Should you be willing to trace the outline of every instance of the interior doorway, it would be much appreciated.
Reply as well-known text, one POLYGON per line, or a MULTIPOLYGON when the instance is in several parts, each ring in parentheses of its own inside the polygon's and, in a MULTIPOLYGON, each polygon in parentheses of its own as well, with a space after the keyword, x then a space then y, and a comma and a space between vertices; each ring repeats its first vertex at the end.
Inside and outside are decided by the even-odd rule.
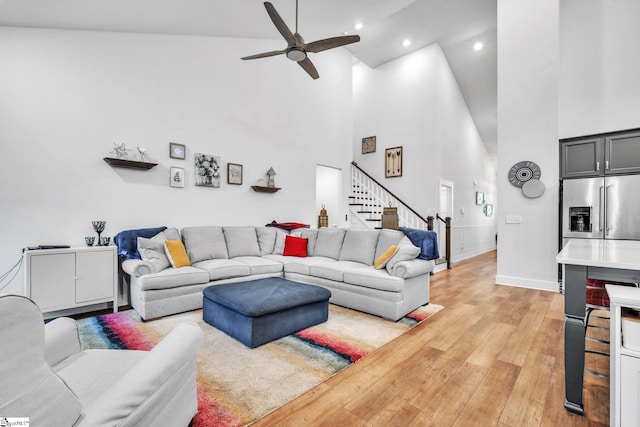
MULTIPOLYGON (((342 179, 342 169, 321 165, 316 165, 316 211, 318 216, 323 205, 327 211, 329 227, 345 227, 345 221, 343 216, 342 179)), ((313 228, 317 227, 316 223, 313 228)))
MULTIPOLYGON (((453 218, 454 204, 454 182, 441 178, 440 179, 439 204, 438 213, 443 219, 447 217, 453 218)), ((446 225, 442 221, 436 220, 437 224, 436 231, 438 235, 438 244, 439 252, 442 258, 444 257, 446 246, 446 225)))

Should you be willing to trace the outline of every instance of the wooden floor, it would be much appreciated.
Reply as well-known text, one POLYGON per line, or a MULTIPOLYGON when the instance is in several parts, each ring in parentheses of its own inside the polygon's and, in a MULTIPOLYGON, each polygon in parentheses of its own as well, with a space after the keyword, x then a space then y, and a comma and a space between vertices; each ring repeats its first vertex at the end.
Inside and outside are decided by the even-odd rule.
MULTIPOLYGON (((495 285, 496 267, 496 252, 491 252, 453 265, 453 269, 432 276, 432 302, 445 306, 444 310, 287 405, 256 422, 254 426, 561 426, 608 426, 608 380, 586 373, 584 397, 586 417, 570 414, 564 408, 563 325, 563 294, 495 285)), ((588 360, 587 364, 601 364, 600 369, 608 370, 608 358, 600 362, 588 360)))

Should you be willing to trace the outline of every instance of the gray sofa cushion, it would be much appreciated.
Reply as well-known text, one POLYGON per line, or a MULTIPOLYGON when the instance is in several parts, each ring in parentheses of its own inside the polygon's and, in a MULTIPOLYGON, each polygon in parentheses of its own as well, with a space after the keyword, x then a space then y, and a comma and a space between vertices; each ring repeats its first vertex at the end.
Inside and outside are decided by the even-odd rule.
POLYGON ((249 265, 240 261, 233 259, 215 259, 213 260, 205 260, 192 265, 193 266, 206 271, 208 273, 210 281, 239 277, 249 276, 251 273, 251 269, 249 265))
POLYGON ((272 254, 274 250, 276 238, 276 228, 272 227, 266 227, 256 227, 257 238, 261 256, 272 254))
POLYGON ((394 256, 387 262, 386 268, 389 273, 391 273, 395 264, 401 261, 411 260, 416 258, 420 253, 420 248, 413 245, 409 239, 405 235, 398 244, 398 249, 394 256))
POLYGON ((329 262, 336 262, 333 259, 324 257, 298 257, 282 256, 272 255, 271 257, 284 265, 284 272, 291 273, 297 273, 306 275, 310 275, 310 267, 313 265, 318 265, 329 262))
POLYGON ((358 269, 366 266, 365 264, 349 261, 339 261, 337 262, 331 261, 329 262, 321 263, 317 265, 311 265, 309 269, 311 276, 332 280, 340 282, 344 281, 343 276, 345 271, 354 269, 358 269))
POLYGON ((285 231, 280 229, 276 229, 276 238, 274 246, 273 254, 278 255, 282 255, 284 250, 286 235, 290 234, 285 231))
POLYGON ((379 236, 374 258, 374 261, 391 246, 396 245, 400 242, 405 235, 400 231, 387 229, 383 229, 379 231, 379 236))
POLYGON ((189 267, 171 268, 164 269, 158 273, 144 275, 139 278, 139 286, 141 290, 151 290, 166 289, 199 284, 204 284, 209 282, 209 272, 190 266, 189 267))
POLYGON ((401 292, 404 288, 404 279, 390 275, 384 270, 377 270, 371 266, 363 268, 353 269, 344 272, 344 282, 350 284, 386 291, 397 292, 401 292))
POLYGON ((143 260, 148 262, 153 265, 154 271, 159 272, 171 266, 165 252, 164 241, 167 240, 163 233, 161 232, 149 239, 142 237, 137 238, 138 251, 142 259, 143 260))
POLYGON ((373 265, 374 258, 379 232, 378 230, 358 229, 349 229, 346 231, 339 258, 342 261, 351 261, 358 262, 369 265, 373 265))
POLYGON ((232 260, 238 261, 248 265, 250 268, 250 275, 275 274, 283 272, 283 267, 282 263, 263 257, 245 256, 237 257, 232 260))
POLYGON ((255 227, 251 226, 244 226, 240 227, 223 227, 227 248, 229 258, 232 258, 242 256, 260 256, 260 250, 255 227))
POLYGON ((193 264, 200 261, 214 259, 228 259, 227 248, 223 232, 222 227, 218 226, 198 226, 196 227, 187 227, 182 229, 182 237, 191 263, 193 264))
POLYGON ((339 259, 345 233, 345 229, 337 228, 322 228, 318 230, 318 235, 314 250, 314 256, 322 256, 331 258, 337 260, 339 259))

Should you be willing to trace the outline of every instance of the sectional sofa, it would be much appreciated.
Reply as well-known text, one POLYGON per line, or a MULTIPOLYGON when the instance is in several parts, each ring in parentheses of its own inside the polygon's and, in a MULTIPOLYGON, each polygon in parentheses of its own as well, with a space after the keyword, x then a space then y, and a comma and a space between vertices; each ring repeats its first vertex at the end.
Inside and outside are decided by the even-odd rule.
POLYGON ((184 227, 180 232, 174 228, 165 229, 151 238, 137 237, 138 248, 141 258, 125 260, 122 265, 123 270, 130 275, 130 291, 131 305, 144 320, 201 308, 203 301, 202 290, 209 286, 270 277, 281 277, 294 281, 322 286, 331 291, 331 303, 376 315, 394 321, 430 301, 430 273, 435 267, 434 261, 418 259, 420 251, 402 232, 395 230, 342 229, 338 228, 299 229, 288 232, 274 227, 237 226, 233 227, 212 226, 184 227), (165 252, 164 240, 181 240, 188 256, 189 266, 172 267, 165 252), (300 242, 306 243, 306 247, 299 251, 300 242), (291 250, 294 246, 293 241, 299 249, 291 250), (386 251, 387 257, 381 257, 386 251))

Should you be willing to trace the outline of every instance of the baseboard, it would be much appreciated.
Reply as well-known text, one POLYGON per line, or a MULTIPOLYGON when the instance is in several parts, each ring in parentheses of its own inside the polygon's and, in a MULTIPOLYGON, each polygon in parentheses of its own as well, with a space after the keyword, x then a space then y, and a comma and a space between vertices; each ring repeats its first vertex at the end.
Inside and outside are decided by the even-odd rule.
POLYGON ((496 277, 495 283, 499 285, 503 285, 517 287, 540 290, 546 291, 559 292, 559 287, 557 281, 548 281, 528 279, 523 278, 519 277, 514 277, 498 275, 496 277))
POLYGON ((496 250, 496 246, 495 245, 493 246, 487 247, 473 251, 472 252, 452 254, 452 262, 456 263, 482 254, 496 250))

